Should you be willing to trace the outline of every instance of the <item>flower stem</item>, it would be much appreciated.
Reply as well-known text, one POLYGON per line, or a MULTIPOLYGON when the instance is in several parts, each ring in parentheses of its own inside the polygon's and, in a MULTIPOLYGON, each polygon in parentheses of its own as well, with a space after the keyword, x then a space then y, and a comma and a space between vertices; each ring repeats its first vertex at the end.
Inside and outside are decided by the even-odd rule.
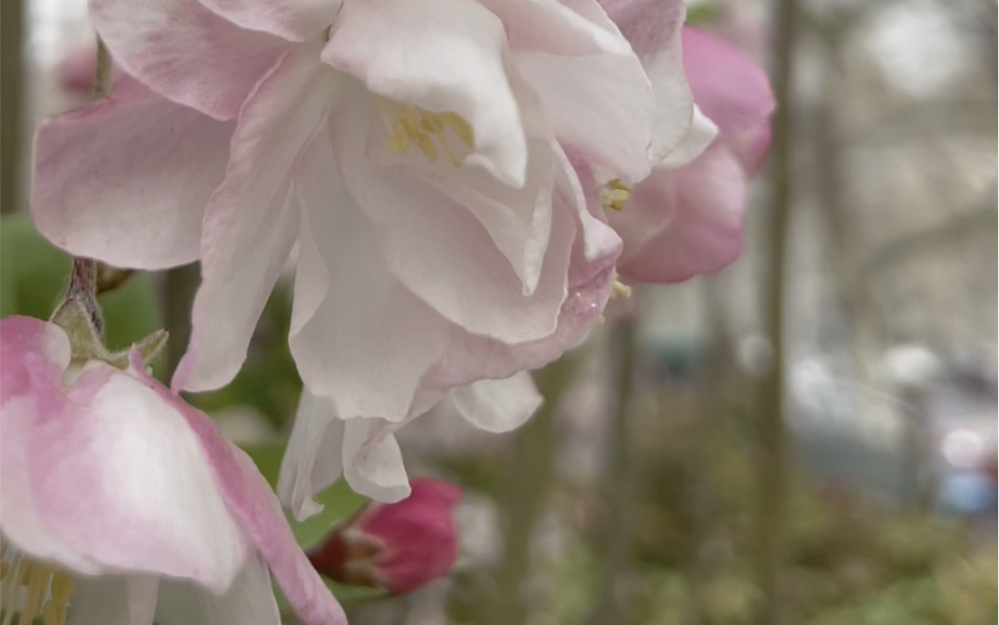
POLYGON ((93 259, 74 257, 70 280, 65 299, 67 301, 74 300, 80 303, 86 311, 90 318, 92 326, 99 336, 103 334, 103 317, 101 309, 96 297, 98 263, 93 259))

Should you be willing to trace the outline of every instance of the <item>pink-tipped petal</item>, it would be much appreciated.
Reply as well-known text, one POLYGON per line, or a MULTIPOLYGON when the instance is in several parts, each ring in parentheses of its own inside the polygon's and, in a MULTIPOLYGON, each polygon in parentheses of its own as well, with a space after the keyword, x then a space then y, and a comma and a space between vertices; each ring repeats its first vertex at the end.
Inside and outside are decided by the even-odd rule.
POLYGON ((682 33, 684 64, 695 99, 700 108, 719 128, 721 141, 725 142, 736 152, 745 168, 752 173, 758 169, 769 144, 769 117, 776 106, 765 71, 748 56, 722 40, 687 26, 682 33))
POLYGON ((220 120, 234 119, 246 98, 288 47, 288 42, 263 33, 246 30, 213 13, 196 0, 161 0, 137 3, 132 0, 90 0, 90 18, 118 64, 155 91, 178 103, 185 104, 220 120))
POLYGON ((106 571, 127 570, 189 578, 220 593, 225 591, 249 554, 249 545, 216 489, 205 453, 175 406, 167 402, 140 380, 102 364, 91 364, 64 398, 59 391, 60 378, 35 381, 35 393, 49 398, 38 406, 38 414, 27 444, 34 510, 52 531, 100 563, 106 571))
POLYGON ((167 389, 147 376, 147 383, 162 397, 179 405, 190 429, 198 438, 211 467, 219 492, 243 530, 254 543, 294 610, 307 625, 346 625, 346 619, 342 609, 299 547, 286 521, 279 502, 268 484, 249 457, 226 440, 208 417, 184 403, 167 389))
POLYGON ((147 269, 164 268, 197 260, 204 209, 213 191, 222 183, 233 124, 219 121, 157 95, 125 76, 108 98, 84 109, 50 119, 41 125, 35 138, 35 164, 32 206, 33 219, 40 232, 60 247, 76 255, 96 258, 117 266, 147 269))
POLYGON ((718 146, 711 148, 690 165, 674 170, 659 170, 635 188, 624 213, 611 216, 611 223, 617 227, 625 241, 625 253, 618 266, 622 277, 629 281, 669 283, 682 281, 698 275, 714 273, 726 267, 737 259, 742 247, 742 219, 746 190, 745 175, 737 159, 725 148, 718 146), (629 236, 633 232, 635 236, 634 246, 629 236))
POLYGON ((264 3, 254 0, 200 0, 202 4, 226 19, 246 29, 266 32, 291 41, 301 41, 318 35, 329 26, 340 10, 341 0, 274 0, 264 3))

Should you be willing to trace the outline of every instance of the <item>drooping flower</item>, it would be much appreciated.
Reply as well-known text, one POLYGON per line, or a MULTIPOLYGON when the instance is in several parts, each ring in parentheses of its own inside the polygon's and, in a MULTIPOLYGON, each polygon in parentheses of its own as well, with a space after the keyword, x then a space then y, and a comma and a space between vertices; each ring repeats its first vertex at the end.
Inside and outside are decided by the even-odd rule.
POLYGON ((343 584, 383 588, 393 594, 408 593, 448 573, 454 564, 459 549, 453 509, 461 496, 461 491, 449 483, 432 479, 413 479, 411 492, 404 500, 391 504, 371 502, 335 528, 318 547, 309 552, 309 558, 319 572, 343 584))
POLYGON ((14 316, 0 321, 0 540, 3 550, 2 604, 4 611, 19 612, 21 624, 40 616, 47 625, 63 625, 70 610, 73 623, 104 625, 108 623, 187 625, 192 623, 277 625, 280 620, 270 584, 269 569, 302 619, 311 625, 345 624, 343 612, 298 546, 268 485, 247 456, 226 441, 206 416, 195 410, 147 374, 135 348, 128 369, 78 358, 63 328, 34 318, 14 316))
MULTIPOLYGON (((775 105, 765 72, 752 60, 726 42, 689 27, 682 28, 683 64, 698 110, 718 128, 718 134, 706 149, 690 163, 676 168, 656 167, 650 176, 630 189, 621 211, 608 211, 608 220, 625 244, 618 266, 621 277, 630 282, 676 282, 722 270, 737 259, 741 251, 748 178, 759 170, 768 150, 770 138, 770 117, 775 105)), ((643 23, 629 20, 629 12, 643 1, 614 2, 604 0, 604 5, 642 58, 655 85, 657 76, 654 66, 663 49, 643 23)))
MULTIPOLYGON (((291 445, 291 458, 328 457, 331 447, 317 448, 329 429, 346 433, 331 445, 351 452, 356 484, 375 484, 373 449, 398 454, 390 433, 453 391, 472 419, 496 431, 516 426, 535 397, 523 369, 545 365, 581 339, 606 302, 621 242, 586 197, 566 152, 621 180, 639 180, 678 147, 692 120, 692 101, 677 55, 663 60, 673 79, 662 93, 654 91, 635 53, 595 0, 342 0, 254 2, 207 0, 91 0, 93 21, 117 61, 130 75, 103 103, 49 122, 38 133, 33 210, 37 226, 60 247, 122 266, 154 269, 201 259, 203 280, 193 309, 193 338, 173 386, 198 391, 222 386, 237 372, 266 297, 296 241, 298 250, 291 346, 301 377, 317 400, 298 420, 310 434, 310 449, 291 445), (496 396, 526 390, 529 394, 497 403, 496 396)), ((667 0, 660 4, 682 18, 682 2, 667 0)), ((306 462, 296 472, 304 480, 317 472, 306 462)), ((407 490, 391 487, 395 499, 407 490)))

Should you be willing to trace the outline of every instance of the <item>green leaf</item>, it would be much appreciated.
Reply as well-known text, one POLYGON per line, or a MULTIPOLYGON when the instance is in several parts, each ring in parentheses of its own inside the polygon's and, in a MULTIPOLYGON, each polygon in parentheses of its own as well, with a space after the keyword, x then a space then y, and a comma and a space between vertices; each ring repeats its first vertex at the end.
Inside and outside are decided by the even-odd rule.
POLYGON ((0 249, 2 253, 0 279, 3 283, 0 289, 0 316, 5 317, 14 314, 24 315, 48 320, 65 289, 72 261, 69 255, 55 247, 35 231, 29 215, 25 214, 6 215, 0 221, 0 249))
MULTIPOLYGON (((37 232, 27 214, 5 215, 0 222, 0 308, 0 318, 15 314, 44 319, 49 318, 64 292, 72 264, 71 256, 53 245, 37 232)), ((106 344, 112 351, 129 347, 162 327, 155 290, 149 274, 136 273, 117 289, 98 297, 104 311, 106 344)))

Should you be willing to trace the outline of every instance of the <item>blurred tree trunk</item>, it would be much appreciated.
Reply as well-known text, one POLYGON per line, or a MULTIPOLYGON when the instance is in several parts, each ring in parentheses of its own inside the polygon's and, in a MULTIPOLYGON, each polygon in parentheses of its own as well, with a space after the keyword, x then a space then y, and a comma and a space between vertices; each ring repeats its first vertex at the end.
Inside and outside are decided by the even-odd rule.
POLYGON ((621 593, 617 592, 620 578, 628 572, 632 533, 632 519, 637 478, 629 447, 629 432, 628 423, 634 391, 634 382, 636 342, 634 319, 614 322, 609 343, 614 388, 610 430, 608 434, 610 451, 608 465, 602 484, 606 514, 600 528, 597 581, 594 590, 594 607, 586 622, 590 625, 616 625, 622 621, 621 593))
POLYGON ((4 214, 16 211, 23 200, 21 196, 21 163, 23 123, 24 74, 23 63, 24 0, 3 0, 0 24, 0 116, 0 211, 4 214))
POLYGON ((553 428, 555 411, 564 392, 571 384, 578 355, 568 354, 536 372, 534 378, 545 400, 538 413, 515 433, 501 484, 500 502, 503 525, 503 543, 502 556, 496 572, 495 592, 484 621, 491 625, 521 625, 527 621, 529 602, 525 589, 530 577, 533 540, 537 523, 547 507, 554 477, 553 456, 556 443, 553 428))
POLYGON ((798 6, 796 0, 777 0, 774 5, 774 43, 772 80, 777 107, 773 127, 773 145, 770 177, 771 195, 769 242, 762 248, 769 252, 764 267, 762 299, 764 330, 772 344, 772 358, 769 369, 761 381, 758 423, 759 456, 758 486, 761 490, 756 522, 758 550, 757 571, 761 600, 756 618, 759 625, 779 625, 786 620, 780 577, 784 552, 786 495, 788 478, 785 421, 785 347, 786 279, 789 223, 791 219, 793 198, 793 151, 794 131, 793 79, 797 52, 795 43, 798 32, 798 6))

